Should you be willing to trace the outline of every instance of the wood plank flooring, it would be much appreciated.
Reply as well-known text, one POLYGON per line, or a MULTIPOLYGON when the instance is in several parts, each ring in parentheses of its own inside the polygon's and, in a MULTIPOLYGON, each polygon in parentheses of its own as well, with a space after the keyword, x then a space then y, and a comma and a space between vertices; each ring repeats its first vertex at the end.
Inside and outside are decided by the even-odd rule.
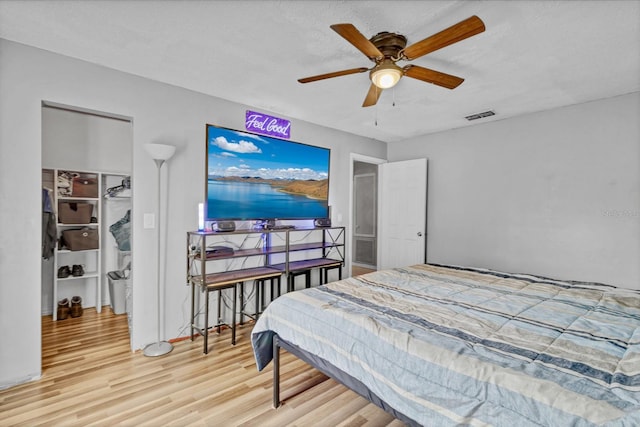
POLYGON ((369 273, 375 271, 377 271, 376 270, 358 266, 352 266, 352 276, 356 276, 369 273))
POLYGON ((43 374, 40 380, 0 391, 0 426, 316 426, 399 426, 403 424, 369 402, 284 351, 281 352, 281 397, 284 403, 277 410, 272 408, 272 365, 257 373, 250 343, 251 323, 238 328, 237 345, 230 345, 230 331, 210 335, 210 352, 205 356, 202 351, 202 337, 175 343, 173 351, 165 356, 154 358, 145 357, 141 351, 130 352, 126 315, 113 315, 106 306, 99 315, 94 309, 86 309, 82 317, 55 322, 48 316, 42 317, 43 374))

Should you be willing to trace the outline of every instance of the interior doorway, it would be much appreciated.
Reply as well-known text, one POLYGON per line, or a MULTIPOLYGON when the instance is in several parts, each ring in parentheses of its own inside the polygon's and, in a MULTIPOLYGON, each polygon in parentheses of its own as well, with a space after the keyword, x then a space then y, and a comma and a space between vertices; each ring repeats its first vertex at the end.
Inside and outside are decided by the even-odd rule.
POLYGON ((377 232, 377 165, 373 164, 356 161, 354 164, 353 187, 353 234, 352 253, 353 265, 373 269, 375 269, 377 262, 377 246, 376 242, 377 232))
MULTIPOLYGON (((42 316, 51 316, 57 322, 59 302, 72 299, 79 296, 80 306, 100 313, 103 306, 112 306, 110 312, 123 315, 124 322, 129 317, 124 306, 124 280, 112 287, 107 273, 126 267, 131 272, 131 240, 123 241, 121 233, 118 241, 110 230, 110 226, 118 223, 120 231, 125 223, 131 229, 129 218, 132 205, 132 175, 133 129, 132 118, 44 101, 41 110, 42 121, 41 136, 43 203, 47 192, 48 208, 41 214, 51 214, 48 250, 42 254, 41 298, 42 316), (64 237, 76 230, 90 230, 92 238, 91 247, 76 247, 64 237), (88 215, 79 215, 80 209, 88 215)), ((61 309, 62 318, 59 327, 71 317, 81 317, 84 310, 76 311, 74 316, 61 309)))
POLYGON ((351 252, 351 271, 353 275, 377 269, 377 258, 378 236, 377 228, 378 212, 378 165, 385 162, 385 160, 356 154, 352 154, 351 158, 350 201, 350 212, 349 239, 348 246, 351 252))

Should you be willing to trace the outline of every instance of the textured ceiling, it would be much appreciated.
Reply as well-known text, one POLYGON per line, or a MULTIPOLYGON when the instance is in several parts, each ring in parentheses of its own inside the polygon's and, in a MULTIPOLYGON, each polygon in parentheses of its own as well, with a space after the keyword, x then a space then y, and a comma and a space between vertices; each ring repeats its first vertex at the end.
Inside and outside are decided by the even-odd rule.
POLYGON ((0 0, 0 37, 210 95, 249 105, 258 110, 307 121, 387 142, 397 142, 415 136, 633 92, 640 91, 640 1, 240 1, 20 1, 0 0), (381 31, 398 32, 406 36, 410 45, 475 14, 485 22, 485 32, 420 58, 412 63, 466 78, 460 87, 450 90, 404 77, 394 89, 384 91, 376 107, 360 107, 369 87, 368 72, 303 84, 297 83, 298 78, 358 67, 371 67, 371 61, 328 27, 334 23, 353 23, 367 38, 381 31), (463 117, 490 109, 497 115, 470 123, 463 117))

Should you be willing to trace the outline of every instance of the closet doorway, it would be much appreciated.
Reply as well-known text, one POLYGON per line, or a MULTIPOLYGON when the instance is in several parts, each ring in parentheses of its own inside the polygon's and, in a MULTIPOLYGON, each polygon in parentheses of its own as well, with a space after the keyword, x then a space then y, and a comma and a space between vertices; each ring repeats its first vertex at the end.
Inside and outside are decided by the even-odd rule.
MULTIPOLYGON (((131 241, 132 173, 133 132, 132 118, 45 101, 41 107, 42 129, 41 143, 43 200, 47 198, 52 205, 54 234, 49 239, 50 250, 46 251, 43 243, 41 289, 42 316, 52 316, 55 320, 60 311, 56 309, 60 301, 77 296, 81 299, 82 308, 102 312, 109 307, 109 315, 122 315, 123 321, 131 316, 130 296, 124 295, 130 290, 131 254, 131 241), (63 231, 92 230, 98 237, 97 249, 84 250, 67 242, 60 242, 63 231), (71 188, 79 189, 82 184, 91 187, 89 193, 72 193, 71 188), (90 218, 75 219, 85 207, 90 210, 90 218), (116 271, 126 274, 112 281, 107 274, 116 271), (122 231, 125 227, 127 232, 116 237, 115 231, 122 231), (67 210, 67 218, 63 220, 62 212, 67 210), (69 209, 72 216, 69 221, 69 209)), ((61 328, 67 319, 58 319, 61 328)), ((43 208, 43 220, 48 212, 43 208)))
POLYGON ((385 160, 356 154, 351 155, 351 214, 349 230, 350 230, 351 266, 352 275, 355 275, 377 269, 377 257, 378 235, 377 230, 378 206, 378 165, 385 162, 385 160))

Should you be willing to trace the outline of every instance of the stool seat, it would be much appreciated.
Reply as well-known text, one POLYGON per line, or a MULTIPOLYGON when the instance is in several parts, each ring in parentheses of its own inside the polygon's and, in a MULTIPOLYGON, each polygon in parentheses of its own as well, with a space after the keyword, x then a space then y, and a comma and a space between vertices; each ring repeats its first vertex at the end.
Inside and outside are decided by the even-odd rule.
POLYGON ((305 275, 305 287, 308 288, 311 286, 311 270, 316 269, 320 269, 321 273, 320 284, 323 284, 323 280, 322 276, 324 272, 324 280, 326 283, 328 269, 339 268, 340 270, 339 274, 341 279, 341 270, 343 263, 342 261, 329 258, 317 258, 305 260, 293 261, 288 263, 288 272, 286 263, 274 264, 269 267, 277 269, 288 275, 287 276, 287 291, 289 292, 294 290, 294 281, 296 276, 305 275))
POLYGON ((273 278, 279 278, 283 274, 280 270, 268 267, 256 267, 245 269, 213 273, 202 276, 191 276, 190 280, 192 287, 191 310, 191 340, 194 340, 194 332, 198 332, 203 336, 204 342, 204 354, 208 353, 209 310, 209 296, 211 292, 218 292, 218 316, 220 316, 221 306, 221 291, 227 289, 233 289, 233 296, 232 319, 230 325, 221 322, 220 317, 215 327, 219 328, 223 325, 229 326, 232 330, 232 345, 235 345, 236 331, 237 286, 242 285, 245 281, 258 280, 263 280, 273 278), (198 285, 200 287, 200 291, 205 293, 205 313, 204 328, 199 328, 195 323, 195 290, 198 285))

